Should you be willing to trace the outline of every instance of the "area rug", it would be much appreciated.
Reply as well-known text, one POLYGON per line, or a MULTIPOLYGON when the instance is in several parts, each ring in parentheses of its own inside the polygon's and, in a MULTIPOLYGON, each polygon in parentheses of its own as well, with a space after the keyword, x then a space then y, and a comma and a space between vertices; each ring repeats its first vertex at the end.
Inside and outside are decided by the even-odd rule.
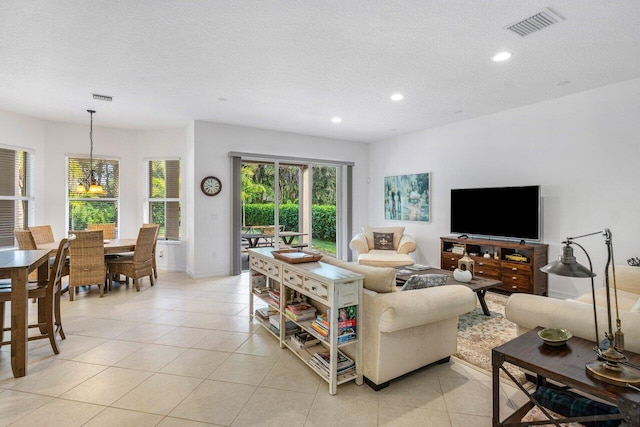
MULTIPOLYGON (((491 371, 491 349, 505 343, 517 336, 516 325, 504 317, 506 300, 508 296, 492 292, 487 292, 485 299, 491 315, 485 316, 479 303, 475 309, 471 312, 460 316, 458 324, 458 352, 453 356, 490 373, 491 371)), ((507 369, 519 379, 525 378, 518 368, 506 364, 507 369)))

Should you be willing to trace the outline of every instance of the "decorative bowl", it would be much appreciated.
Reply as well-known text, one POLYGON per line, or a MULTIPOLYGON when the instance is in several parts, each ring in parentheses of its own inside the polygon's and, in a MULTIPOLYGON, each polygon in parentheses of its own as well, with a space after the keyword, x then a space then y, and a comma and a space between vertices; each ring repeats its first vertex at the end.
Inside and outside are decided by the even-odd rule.
POLYGON ((542 339, 545 344, 552 346, 561 346, 565 344, 572 336, 571 332, 567 329, 549 328, 538 331, 538 336, 542 339))

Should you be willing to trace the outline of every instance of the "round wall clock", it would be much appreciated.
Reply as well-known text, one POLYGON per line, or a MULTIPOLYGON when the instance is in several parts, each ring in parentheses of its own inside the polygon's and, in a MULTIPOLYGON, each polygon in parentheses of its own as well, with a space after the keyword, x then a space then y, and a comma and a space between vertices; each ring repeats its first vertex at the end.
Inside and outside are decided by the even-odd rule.
POLYGON ((208 196, 214 196, 220 193, 222 186, 221 181, 217 178, 213 176, 209 176, 204 178, 201 182, 201 189, 204 194, 208 196))

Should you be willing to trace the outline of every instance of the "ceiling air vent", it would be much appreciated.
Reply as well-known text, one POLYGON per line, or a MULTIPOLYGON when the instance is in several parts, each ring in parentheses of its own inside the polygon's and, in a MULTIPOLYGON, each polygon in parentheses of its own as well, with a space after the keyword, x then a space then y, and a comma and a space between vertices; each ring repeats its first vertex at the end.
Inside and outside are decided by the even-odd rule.
POLYGON ((508 30, 510 30, 523 37, 535 32, 543 29, 565 19, 561 16, 549 8, 545 8, 540 12, 525 19, 505 27, 508 30))
POLYGON ((93 95, 93 99, 104 101, 112 102, 113 98, 112 96, 96 94, 95 93, 91 95, 93 95))

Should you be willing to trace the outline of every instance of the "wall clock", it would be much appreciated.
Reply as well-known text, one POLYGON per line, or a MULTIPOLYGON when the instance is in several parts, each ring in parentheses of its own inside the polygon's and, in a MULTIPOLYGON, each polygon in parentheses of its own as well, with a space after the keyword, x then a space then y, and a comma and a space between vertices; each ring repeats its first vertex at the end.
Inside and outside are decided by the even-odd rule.
POLYGON ((221 181, 217 178, 213 176, 206 176, 201 182, 201 189, 204 194, 208 196, 215 196, 221 192, 222 186, 221 181))

